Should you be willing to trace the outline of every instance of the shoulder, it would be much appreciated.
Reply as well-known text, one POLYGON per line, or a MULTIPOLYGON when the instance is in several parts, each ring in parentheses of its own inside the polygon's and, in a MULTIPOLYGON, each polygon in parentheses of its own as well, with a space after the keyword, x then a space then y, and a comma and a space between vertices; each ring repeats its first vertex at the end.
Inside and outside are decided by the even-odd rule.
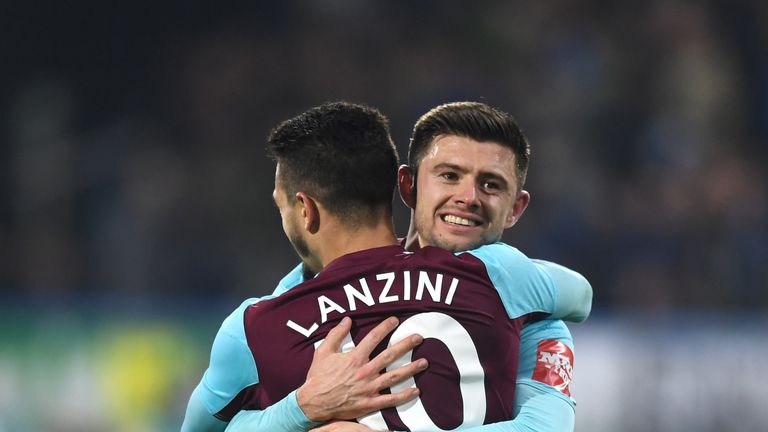
POLYGON ((484 263, 488 268, 510 269, 518 267, 530 268, 533 264, 531 260, 522 252, 518 249, 505 243, 499 242, 482 246, 472 250, 457 253, 457 256, 465 258, 469 256, 475 257, 484 263))
POLYGON ((304 270, 303 263, 300 263, 295 267, 279 281, 279 282, 272 295, 280 295, 286 292, 300 283, 304 282, 304 270))
POLYGON ((230 315, 225 318, 216 336, 211 350, 210 363, 196 391, 197 396, 209 412, 217 413, 233 400, 236 395, 243 389, 259 382, 257 368, 246 338, 244 321, 246 313, 252 305, 257 303, 265 298, 249 298, 241 303, 230 315))
POLYGON ((497 287, 503 287, 513 284, 519 287, 525 287, 531 285, 548 287, 553 284, 550 277, 533 261, 517 248, 501 242, 485 245, 476 249, 456 254, 461 258, 473 257, 483 263, 491 279, 497 287))
POLYGON ((529 313, 538 312, 553 313, 557 295, 554 282, 544 270, 516 248, 504 243, 498 242, 493 244, 483 246, 473 250, 457 254, 461 258, 479 260, 484 266, 490 280, 499 294, 510 317, 516 318, 529 313))
POLYGON ((249 315, 257 314, 259 309, 251 307, 275 297, 271 295, 259 298, 249 298, 244 301, 228 316, 224 320, 217 334, 213 345, 212 354, 212 363, 215 359, 224 360, 226 364, 232 362, 239 363, 245 362, 249 364, 253 363, 246 334, 246 321, 249 315))
POLYGON ((233 354, 243 352, 244 348, 247 348, 247 343, 245 331, 245 318, 251 306, 271 296, 260 298, 249 298, 244 301, 231 313, 225 318, 220 327, 213 345, 212 355, 212 359, 224 357, 229 357, 233 354))
POLYGON ((251 306, 275 297, 273 294, 258 298, 249 298, 245 300, 228 316, 224 320, 220 328, 218 335, 225 335, 241 341, 245 344, 245 332, 244 323, 246 315, 252 313, 254 309, 251 306))

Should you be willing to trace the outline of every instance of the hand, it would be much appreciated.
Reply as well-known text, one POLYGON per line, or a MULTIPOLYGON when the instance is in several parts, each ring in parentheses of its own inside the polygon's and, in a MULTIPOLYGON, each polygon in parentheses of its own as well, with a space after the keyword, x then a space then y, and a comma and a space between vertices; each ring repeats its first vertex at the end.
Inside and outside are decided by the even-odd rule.
POLYGON ((364 425, 357 423, 353 422, 341 421, 334 421, 336 422, 331 422, 317 428, 312 429, 308 432, 377 432, 364 425))
POLYGON ((350 420, 381 409, 396 406, 416 398, 419 393, 418 388, 409 388, 393 394, 380 394, 379 391, 402 381, 427 368, 428 364, 426 359, 420 359, 384 373, 379 372, 424 341, 420 335, 412 335, 384 350, 373 359, 369 360, 370 354, 381 341, 399 325, 397 318, 392 317, 385 320, 368 333, 354 349, 345 353, 339 352, 342 341, 351 329, 351 319, 345 317, 328 335, 316 350, 305 382, 297 391, 297 400, 300 407, 310 420, 320 422, 331 420, 350 420))

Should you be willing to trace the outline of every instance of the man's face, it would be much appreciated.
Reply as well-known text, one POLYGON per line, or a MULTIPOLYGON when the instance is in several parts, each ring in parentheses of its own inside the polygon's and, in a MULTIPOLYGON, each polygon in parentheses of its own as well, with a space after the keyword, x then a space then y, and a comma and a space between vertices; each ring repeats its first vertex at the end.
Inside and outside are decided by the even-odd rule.
POLYGON ((468 138, 445 134, 435 139, 423 158, 418 169, 416 189, 415 223, 421 247, 429 245, 455 251, 471 249, 500 240, 504 230, 512 226, 528 204, 528 192, 518 192, 518 183, 515 171, 515 156, 512 150, 499 144, 491 142, 479 142, 468 138))
POLYGON ((304 237, 304 230, 302 229, 301 210, 295 199, 289 199, 280 179, 279 174, 280 167, 278 163, 275 174, 275 187, 273 193, 273 198, 281 216, 283 230, 299 256, 305 263, 310 259, 311 255, 309 247, 304 237))

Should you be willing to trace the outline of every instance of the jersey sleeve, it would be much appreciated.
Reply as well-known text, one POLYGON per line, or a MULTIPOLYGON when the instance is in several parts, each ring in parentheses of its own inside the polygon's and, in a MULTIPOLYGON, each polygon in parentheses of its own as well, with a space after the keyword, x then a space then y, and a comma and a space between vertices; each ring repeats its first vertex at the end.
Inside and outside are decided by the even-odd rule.
POLYGON ((564 323, 558 320, 544 320, 525 325, 521 334, 521 351, 514 407, 515 419, 466 429, 472 432, 573 432, 575 425, 575 402, 571 397, 567 386, 570 382, 573 360, 572 356, 573 344, 570 332, 564 323), (559 348, 565 352, 565 346, 570 354, 570 359, 559 359, 551 353, 559 348))
POLYGON ((583 320, 588 316, 591 306, 592 288, 581 275, 558 265, 544 261, 535 261, 530 259, 517 249, 503 243, 495 243, 464 253, 472 255, 481 260, 485 266, 489 277, 499 293, 505 308, 510 318, 517 318, 527 314, 539 312, 548 314, 552 319, 583 320))
POLYGON ((574 432, 575 416, 573 407, 563 401, 546 393, 533 393, 527 400, 517 417, 513 420, 462 429, 463 432, 574 432))
POLYGON ((274 296, 278 296, 299 284, 304 282, 304 263, 300 263, 295 267, 277 283, 277 286, 272 294, 274 296))
POLYGON ((230 422, 226 429, 229 432, 303 432, 319 425, 319 423, 309 420, 299 406, 296 397, 296 392, 295 390, 280 401, 264 410, 254 410, 240 411, 230 422))
POLYGON ((225 430, 227 423, 213 416, 203 404, 200 397, 193 393, 188 403, 183 423, 181 427, 181 432, 219 432, 225 430))
POLYGON ((280 431, 287 432, 303 432, 318 425, 307 418, 299 406, 294 391, 276 404, 259 411, 242 411, 230 420, 216 418, 218 414, 244 389, 259 382, 258 369, 247 343, 243 321, 245 309, 260 299, 248 299, 224 321, 217 334, 213 344, 209 366, 190 398, 181 431, 186 432, 216 432, 226 430, 280 431))
POLYGON ((280 280, 272 295, 277 296, 282 294, 300 283, 304 282, 304 268, 303 263, 300 263, 295 267, 286 275, 280 280))
POLYGON ((556 317, 567 317, 568 321, 579 322, 586 320, 591 311, 593 292, 591 285, 583 275, 568 268, 558 264, 543 260, 533 259, 534 264, 538 266, 545 272, 546 272, 558 288, 559 298, 556 306, 557 310, 552 315, 556 317))
POLYGON ((556 309, 558 297, 557 287, 551 277, 540 267, 515 248, 502 243, 490 244, 465 253, 475 256, 482 261, 485 266, 488 275, 499 294, 509 317, 513 319, 531 313, 538 312, 553 314, 556 309))
POLYGON ((575 401, 571 398, 570 385, 572 380, 574 357, 574 350, 573 341, 570 331, 563 321, 557 320, 545 320, 526 324, 522 329, 520 341, 520 350, 515 408, 517 412, 527 399, 523 396, 530 387, 553 395, 562 399, 570 405, 575 407, 575 401))
POLYGON ((254 360, 247 345, 243 323, 243 315, 246 308, 258 300, 250 299, 246 301, 224 320, 213 342, 209 365, 200 382, 192 394, 182 428, 184 432, 215 430, 210 427, 217 424, 209 419, 214 416, 230 403, 241 390, 251 385, 258 383, 258 374, 254 360), (207 413, 209 417, 203 416, 202 411, 207 413))

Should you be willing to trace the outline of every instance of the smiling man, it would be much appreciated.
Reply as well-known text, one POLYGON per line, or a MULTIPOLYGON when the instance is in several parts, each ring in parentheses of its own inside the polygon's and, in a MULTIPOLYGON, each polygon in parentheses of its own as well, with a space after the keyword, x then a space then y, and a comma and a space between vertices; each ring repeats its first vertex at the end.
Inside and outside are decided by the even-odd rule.
MULTIPOLYGON (((406 245, 410 251, 425 246, 434 246, 454 251, 464 251, 500 241, 503 233, 520 219, 530 201, 530 194, 524 188, 530 156, 530 146, 521 129, 509 114, 479 102, 456 102, 439 106, 424 114, 415 124, 411 139, 407 166, 400 166, 398 177, 401 199, 413 210, 406 245)), ((499 430, 513 430, 524 425, 538 431, 572 431, 575 423, 575 402, 571 397, 569 386, 573 376, 574 348, 570 332, 562 320, 545 320, 526 324, 521 334, 520 354, 515 405, 515 420, 498 424, 499 430)), ((576 277, 569 269, 544 261, 537 261, 556 280, 564 284, 576 277)))
MULTIPOLYGON (((527 207, 530 197, 529 193, 518 186, 522 184, 514 171, 516 156, 511 148, 492 143, 482 143, 470 138, 453 135, 444 135, 435 139, 432 145, 421 150, 422 156, 416 155, 414 167, 421 174, 416 177, 419 194, 419 205, 415 207, 413 222, 418 228, 415 232, 420 243, 457 251, 467 250, 498 241, 504 230, 513 226, 527 207)), ((410 168, 402 167, 408 173, 401 173, 401 178, 405 183, 404 191, 408 190, 411 180, 403 176, 410 174, 410 168)))
POLYGON ((398 178, 402 200, 413 210, 408 240, 409 246, 416 242, 456 251, 466 250, 499 241, 504 231, 514 225, 520 218, 530 202, 530 194, 523 189, 530 157, 530 145, 518 125, 510 115, 485 104, 474 102, 457 102, 439 106, 424 114, 415 124, 410 143, 407 166, 400 166, 398 178))

